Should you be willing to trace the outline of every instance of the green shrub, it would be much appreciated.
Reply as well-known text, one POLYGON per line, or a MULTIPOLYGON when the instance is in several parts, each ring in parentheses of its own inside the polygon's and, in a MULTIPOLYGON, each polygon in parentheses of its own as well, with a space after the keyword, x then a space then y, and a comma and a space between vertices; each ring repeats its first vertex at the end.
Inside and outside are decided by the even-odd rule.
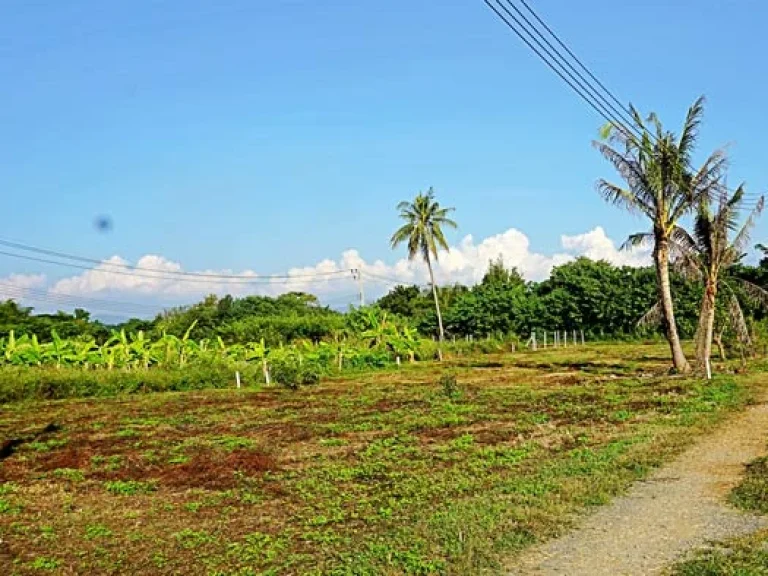
MULTIPOLYGON (((0 404, 28 400, 51 400, 75 397, 99 397, 150 392, 164 392, 233 387, 235 382, 234 367, 223 365, 190 365, 182 369, 168 369, 158 368, 131 370, 88 370, 80 368, 0 367, 0 404)), ((245 365, 237 367, 245 384, 263 382, 261 371, 257 366, 245 365)))
POLYGON ((461 391, 455 374, 443 374, 440 378, 438 382, 442 392, 446 397, 452 400, 456 400, 460 398, 461 394, 461 391))

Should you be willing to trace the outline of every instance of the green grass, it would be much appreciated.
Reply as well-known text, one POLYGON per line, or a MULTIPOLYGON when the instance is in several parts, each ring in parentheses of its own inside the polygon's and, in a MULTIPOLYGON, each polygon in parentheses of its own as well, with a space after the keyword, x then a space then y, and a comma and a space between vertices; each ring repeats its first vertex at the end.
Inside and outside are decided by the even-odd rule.
POLYGON ((428 363, 342 378, 295 391, 277 387, 260 390, 211 390, 92 400, 85 399, 9 404, 0 413, 0 437, 22 437, 55 421, 61 428, 36 440, 46 451, 22 444, 14 455, 0 463, 0 499, 7 503, 0 517, 0 536, 15 556, 12 574, 66 573, 375 575, 503 573, 502 561, 529 545, 564 531, 575 514, 605 502, 683 448, 701 432, 748 401, 752 390, 766 379, 761 375, 720 376, 710 383, 667 376, 666 349, 657 345, 599 345, 510 355, 456 357, 441 364, 428 363), (39 537, 43 528, 56 539, 39 537))

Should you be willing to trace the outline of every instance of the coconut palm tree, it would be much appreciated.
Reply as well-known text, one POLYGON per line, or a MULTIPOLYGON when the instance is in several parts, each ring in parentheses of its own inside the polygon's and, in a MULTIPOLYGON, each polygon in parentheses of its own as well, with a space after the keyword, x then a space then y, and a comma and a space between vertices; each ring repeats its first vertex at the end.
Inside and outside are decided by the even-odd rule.
POLYGON ((768 292, 754 284, 731 274, 730 270, 741 261, 756 219, 763 209, 765 199, 761 197, 740 228, 738 223, 744 200, 744 189, 740 186, 729 199, 727 190, 723 190, 719 198, 717 211, 713 212, 708 201, 703 201, 699 207, 692 234, 677 226, 672 236, 672 248, 673 264, 687 276, 700 279, 704 286, 704 291, 696 336, 696 355, 698 367, 704 370, 711 355, 716 308, 716 299, 720 292, 726 297, 725 319, 733 329, 742 345, 749 346, 751 342, 739 301, 736 294, 737 287, 764 306, 768 305, 768 292), (735 233, 731 241, 731 233, 735 233))
POLYGON ((404 201, 398 204, 399 217, 406 222, 391 236, 391 245, 393 249, 402 243, 407 243, 409 259, 413 260, 418 254, 423 258, 427 266, 430 278, 438 322, 440 344, 444 339, 444 332, 437 288, 435 283, 432 265, 432 259, 438 261, 438 248, 448 251, 449 247, 443 232, 443 226, 457 228, 456 222, 447 217, 455 208, 442 208, 436 200, 432 187, 425 193, 419 192, 412 202, 404 201))
MULTIPOLYGON (((605 200, 632 213, 639 214, 649 219, 652 225, 653 258, 657 279, 657 287, 661 309, 662 325, 670 346, 674 367, 680 372, 690 371, 690 367, 683 352, 675 320, 669 273, 670 241, 679 220, 694 209, 702 199, 712 197, 717 188, 727 160, 723 151, 715 151, 698 170, 693 169, 692 158, 702 120, 704 101, 702 96, 689 109, 679 137, 664 129, 656 114, 651 114, 645 121, 633 106, 631 110, 639 136, 624 127, 607 127, 603 132, 603 141, 593 143, 606 159, 611 163, 626 182, 625 188, 602 179, 597 182, 597 190, 605 200)), ((648 240, 649 234, 632 234, 624 244, 623 248, 638 246, 648 240)))

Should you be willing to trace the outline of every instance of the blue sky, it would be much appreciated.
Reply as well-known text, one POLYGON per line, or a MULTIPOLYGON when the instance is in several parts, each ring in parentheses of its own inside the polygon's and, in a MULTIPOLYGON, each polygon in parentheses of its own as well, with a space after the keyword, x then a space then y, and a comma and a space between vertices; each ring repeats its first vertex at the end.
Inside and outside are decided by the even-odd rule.
MULTIPOLYGON (((278 273, 295 266, 311 266, 353 247, 367 260, 394 262, 404 254, 391 252, 387 241, 396 224, 395 203, 433 185, 444 204, 455 206, 460 228, 453 243, 470 233, 476 241, 516 228, 529 237, 531 249, 547 255, 562 251, 561 235, 579 235, 600 226, 616 242, 645 224, 603 204, 593 189, 597 177, 615 175, 590 144, 602 122, 478 0, 361 2, 326 0, 201 2, 176 0, 115 3, 49 0, 0 4, 0 192, 5 204, 0 216, 0 237, 102 258, 118 255, 133 263, 144 254, 158 254, 191 270, 226 269, 278 273), (114 220, 112 233, 97 233, 92 223, 102 213, 114 220)), ((687 106, 701 93, 709 97, 701 144, 702 153, 729 142, 732 159, 731 184, 745 180, 751 193, 768 189, 768 169, 762 137, 768 130, 761 59, 768 49, 763 27, 768 18, 768 6, 758 0, 721 1, 673 0, 586 1, 532 0, 538 11, 616 94, 644 110, 656 110, 670 127, 678 127, 687 106)), ((76 272, 0 257, 0 275, 43 273, 53 279, 76 272)), ((755 240, 766 240, 768 225, 764 219, 755 230, 755 240)))

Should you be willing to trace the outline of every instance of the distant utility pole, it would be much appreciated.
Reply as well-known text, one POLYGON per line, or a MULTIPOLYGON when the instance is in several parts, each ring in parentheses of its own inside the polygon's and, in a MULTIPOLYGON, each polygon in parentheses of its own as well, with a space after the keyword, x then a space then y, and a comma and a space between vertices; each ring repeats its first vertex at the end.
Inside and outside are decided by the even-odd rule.
POLYGON ((365 306, 365 300, 363 280, 362 275, 359 269, 355 268, 356 269, 351 269, 352 277, 357 281, 358 285, 360 305, 361 308, 365 306))

